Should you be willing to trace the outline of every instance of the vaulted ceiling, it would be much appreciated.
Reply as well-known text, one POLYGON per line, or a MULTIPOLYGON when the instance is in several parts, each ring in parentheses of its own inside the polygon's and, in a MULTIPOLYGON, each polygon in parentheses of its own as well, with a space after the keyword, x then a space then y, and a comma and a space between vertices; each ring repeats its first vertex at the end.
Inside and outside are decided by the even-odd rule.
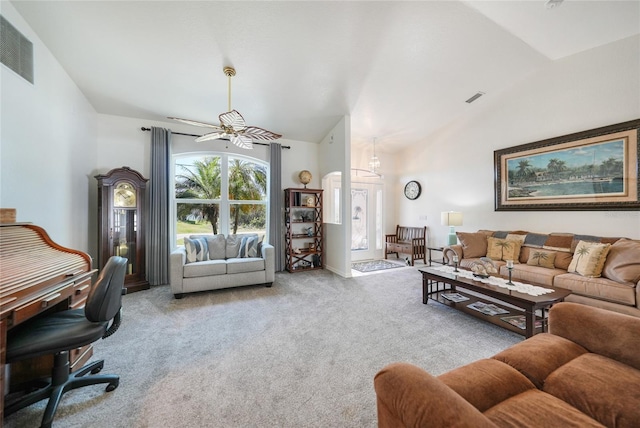
POLYGON ((232 79, 232 107, 240 111, 248 123, 280 133, 285 139, 319 142, 343 115, 351 115, 353 144, 369 144, 375 136, 382 150, 395 150, 424 140, 429 134, 483 106, 483 101, 518 83, 529 74, 567 56, 640 33, 640 1, 588 1, 566 0, 555 8, 546 8, 544 0, 524 1, 282 1, 10 1, 39 36, 99 113, 159 121, 171 115, 217 124, 219 114, 227 111, 227 80, 222 67, 233 66, 238 74, 232 79), (464 102, 479 91, 487 94, 471 104, 464 102))

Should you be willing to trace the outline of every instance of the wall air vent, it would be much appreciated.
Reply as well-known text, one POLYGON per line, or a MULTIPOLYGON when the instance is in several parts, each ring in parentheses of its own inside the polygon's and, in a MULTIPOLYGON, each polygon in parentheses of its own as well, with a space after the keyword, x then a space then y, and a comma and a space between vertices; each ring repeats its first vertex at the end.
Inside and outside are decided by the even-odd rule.
POLYGON ((480 97, 486 93, 482 92, 477 92, 477 93, 468 99, 467 98, 466 103, 471 103, 476 100, 480 97))
POLYGON ((15 72, 26 80, 33 84, 34 82, 33 59, 33 44, 0 14, 0 62, 15 72))

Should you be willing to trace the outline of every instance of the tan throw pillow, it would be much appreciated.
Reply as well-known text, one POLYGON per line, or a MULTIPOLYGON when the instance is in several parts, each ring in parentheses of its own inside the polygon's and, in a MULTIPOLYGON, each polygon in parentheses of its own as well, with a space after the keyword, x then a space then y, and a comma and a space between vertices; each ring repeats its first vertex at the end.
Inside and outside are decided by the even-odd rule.
POLYGON ((486 239, 488 240, 487 250, 487 256, 493 260, 512 260, 515 264, 519 263, 519 257, 521 246, 521 242, 514 240, 502 239, 490 237, 486 239))
POLYGON ((617 282, 624 283, 637 284, 640 280, 640 241, 625 239, 621 239, 611 245, 602 273, 603 276, 617 282))
POLYGON ((568 268, 568 272, 574 272, 583 276, 594 277, 600 277, 606 260, 607 255, 612 244, 606 244, 584 241, 580 241, 576 247, 571 263, 568 268))
POLYGON ((552 269, 555 267, 554 263, 557 253, 552 251, 547 251, 536 249, 532 249, 529 254, 529 257, 526 263, 533 266, 539 266, 552 269))
POLYGON ((487 255, 487 235, 483 233, 473 233, 457 232, 456 234, 463 248, 463 254, 464 258, 474 258, 483 257, 487 255))

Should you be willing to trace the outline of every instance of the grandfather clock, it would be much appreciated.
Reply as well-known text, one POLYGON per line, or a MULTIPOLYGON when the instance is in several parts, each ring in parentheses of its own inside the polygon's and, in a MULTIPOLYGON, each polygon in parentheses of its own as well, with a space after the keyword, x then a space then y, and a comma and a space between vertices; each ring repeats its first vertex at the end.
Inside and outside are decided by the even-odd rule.
POLYGON ((145 225, 147 216, 145 201, 147 180, 141 174, 125 166, 112 170, 104 175, 94 176, 98 181, 99 246, 98 259, 99 268, 102 269, 111 256, 119 256, 128 259, 127 272, 124 280, 128 293, 150 288, 146 279, 145 258, 145 225))

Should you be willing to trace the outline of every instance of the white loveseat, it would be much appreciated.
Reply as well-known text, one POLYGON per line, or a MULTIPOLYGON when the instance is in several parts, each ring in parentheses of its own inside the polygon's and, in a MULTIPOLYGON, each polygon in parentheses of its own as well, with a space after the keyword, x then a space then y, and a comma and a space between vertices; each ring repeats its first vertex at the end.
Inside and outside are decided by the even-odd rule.
POLYGON ((185 239, 185 246, 177 248, 170 254, 170 271, 171 291, 177 299, 182 298, 184 293, 188 293, 257 284, 264 284, 269 288, 275 279, 275 260, 274 247, 267 243, 260 243, 257 235, 247 234, 230 235, 226 238, 220 233, 219 235, 193 235, 185 239))

